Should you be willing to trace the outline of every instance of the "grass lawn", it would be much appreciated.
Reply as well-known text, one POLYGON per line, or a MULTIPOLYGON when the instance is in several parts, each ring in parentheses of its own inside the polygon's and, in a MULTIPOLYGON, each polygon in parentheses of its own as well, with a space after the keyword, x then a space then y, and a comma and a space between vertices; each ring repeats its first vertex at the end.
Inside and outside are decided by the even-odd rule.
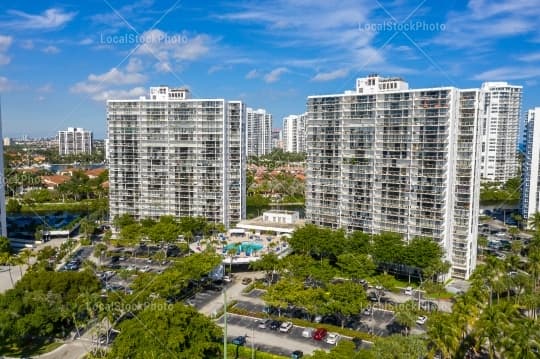
POLYGON ((14 347, 9 348, 5 347, 0 348, 0 355, 9 356, 21 357, 22 356, 32 356, 44 354, 50 352, 64 344, 60 342, 51 342, 49 343, 43 344, 39 346, 21 349, 14 347))

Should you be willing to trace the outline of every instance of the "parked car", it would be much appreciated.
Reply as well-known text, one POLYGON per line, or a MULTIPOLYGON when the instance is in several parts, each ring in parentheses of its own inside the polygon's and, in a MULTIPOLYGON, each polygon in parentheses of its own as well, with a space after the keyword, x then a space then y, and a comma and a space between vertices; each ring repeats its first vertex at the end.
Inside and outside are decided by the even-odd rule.
POLYGON ((302 337, 307 338, 311 338, 313 334, 314 329, 310 327, 307 327, 303 329, 302 333, 302 337))
POLYGON ((242 279, 242 283, 243 285, 247 285, 251 283, 252 281, 252 279, 248 277, 242 279))
POLYGON ((272 320, 270 319, 266 319, 262 321, 258 324, 259 329, 260 328, 261 329, 265 329, 269 327, 272 322, 272 320))
POLYGON ((424 325, 426 323, 427 319, 427 317, 425 316, 419 316, 417 320, 416 321, 417 324, 420 325, 424 325))
POLYGON ((269 328, 272 330, 278 330, 278 327, 279 329, 282 323, 281 321, 277 320, 273 320, 270 324, 269 328))
POLYGON ((413 291, 412 287, 408 286, 410 287, 406 287, 404 293, 406 295, 412 296, 413 295, 413 291))
POLYGON ((292 329, 293 325, 293 323, 291 322, 283 322, 280 327, 279 330, 280 332, 287 333, 292 329))
POLYGON ((295 350, 291 355, 291 359, 299 359, 303 357, 303 352, 299 350, 295 350))
POLYGON ((361 338, 355 337, 353 337, 352 340, 353 344, 354 343, 356 351, 360 349, 363 342, 361 338))
POLYGON ((371 316, 373 312, 373 311, 372 307, 367 307, 367 309, 366 307, 362 313, 364 314, 362 315, 371 316))
POLYGON ((318 328, 313 334, 313 339, 316 340, 320 341, 324 339, 325 338, 327 334, 327 330, 324 328, 318 328))
POLYGON ((329 333, 326 339, 326 343, 329 344, 333 345, 337 345, 338 342, 340 338, 339 334, 331 332, 332 333, 329 333))
POLYGON ((240 346, 244 345, 246 341, 246 337, 244 336, 238 336, 232 340, 232 344, 238 345, 240 346))

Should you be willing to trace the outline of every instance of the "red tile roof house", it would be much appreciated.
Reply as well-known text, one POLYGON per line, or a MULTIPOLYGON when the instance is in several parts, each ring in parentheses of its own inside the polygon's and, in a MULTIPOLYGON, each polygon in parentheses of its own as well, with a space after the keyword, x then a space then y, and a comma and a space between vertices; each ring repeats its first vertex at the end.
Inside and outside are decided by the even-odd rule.
POLYGON ((104 168, 95 168, 97 169, 93 169, 85 171, 85 174, 91 179, 93 179, 99 177, 102 173, 106 171, 106 169, 104 168))
POLYGON ((54 175, 52 176, 41 176, 41 179, 44 186, 48 189, 53 190, 51 189, 56 189, 59 185, 64 183, 70 179, 71 178, 70 176, 54 175))

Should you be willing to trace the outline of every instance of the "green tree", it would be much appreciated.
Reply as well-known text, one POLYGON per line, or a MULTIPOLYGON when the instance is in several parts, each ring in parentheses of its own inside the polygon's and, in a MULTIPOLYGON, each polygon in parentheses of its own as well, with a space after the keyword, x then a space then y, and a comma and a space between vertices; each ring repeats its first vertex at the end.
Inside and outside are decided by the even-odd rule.
POLYGON ((6 206, 6 212, 9 213, 20 213, 22 206, 17 199, 11 198, 10 198, 7 203, 6 206))
POLYGON ((371 351, 376 359, 413 359, 424 358, 427 356, 428 352, 426 343, 424 339, 418 336, 408 336, 394 335, 389 337, 377 339, 370 351, 371 351))
POLYGON ((348 252, 350 253, 344 253, 338 256, 337 266, 340 268, 344 276, 353 280, 357 280, 369 277, 373 275, 376 268, 375 264, 371 258, 371 257, 365 254, 360 254, 354 253, 348 252))
POLYGON ((453 358, 460 344, 460 334, 453 317, 447 313, 433 313, 430 317, 429 321, 426 323, 427 329, 428 342, 429 342, 432 354, 440 353, 443 358, 453 358))
POLYGON ((10 241, 7 237, 0 236, 0 254, 6 253, 8 254, 12 253, 12 249, 10 241))
POLYGON ((254 270, 261 271, 265 271, 267 280, 271 283, 274 281, 274 275, 281 267, 282 263, 278 257, 275 253, 268 253, 261 256, 261 258, 257 261, 250 263, 250 268, 254 270))
POLYGON ((406 305, 400 305, 397 310, 395 314, 395 321, 401 325, 405 327, 405 332, 408 336, 410 329, 414 326, 416 321, 418 317, 417 312, 414 308, 414 303, 410 302, 407 302, 406 305))
POLYGON ((193 309, 182 304, 168 305, 163 301, 155 301, 153 305, 148 307, 138 314, 137 319, 127 320, 120 325, 120 332, 107 356, 111 358, 175 358, 215 358, 221 356, 222 331, 210 320, 193 309))
POLYGON ((350 281, 346 281, 341 283, 331 284, 328 287, 328 296, 325 308, 327 313, 337 315, 341 322, 341 326, 343 329, 346 319, 352 315, 359 314, 361 311, 367 304, 366 294, 363 287, 360 285, 350 281))

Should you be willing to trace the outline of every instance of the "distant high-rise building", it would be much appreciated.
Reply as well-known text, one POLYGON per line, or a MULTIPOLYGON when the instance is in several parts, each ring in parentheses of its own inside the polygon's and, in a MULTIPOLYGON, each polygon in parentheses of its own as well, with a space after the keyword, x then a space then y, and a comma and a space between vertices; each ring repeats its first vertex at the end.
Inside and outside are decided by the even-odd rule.
POLYGON ((213 223, 222 223, 228 227, 244 218, 246 214, 246 145, 246 108, 242 102, 219 99, 191 99, 188 89, 161 86, 150 88, 150 97, 136 100, 108 100, 107 105, 108 137, 109 143, 109 194, 111 218, 126 213, 138 218, 157 218, 164 215, 172 215, 176 217, 203 217, 213 223))
POLYGON ((299 115, 289 115, 283 119, 283 134, 284 150, 287 152, 291 152, 302 153, 306 151, 305 143, 306 137, 306 121, 307 113, 299 115))
POLYGON ((452 87, 409 89, 408 84, 400 78, 386 78, 373 75, 357 80, 357 90, 335 95, 308 96, 307 124, 306 219, 312 223, 328 227, 362 231, 368 233, 394 232, 403 235, 405 242, 417 237, 430 237, 444 249, 445 257, 451 264, 451 276, 468 279, 476 265, 476 250, 479 204, 480 112, 483 108, 483 98, 478 89, 463 90, 452 87))
POLYGON ((525 156, 522 168, 522 183, 523 185, 520 204, 522 217, 526 221, 533 217, 536 212, 540 212, 540 106, 528 111, 525 127, 525 156))
POLYGON ((272 149, 272 115, 263 109, 255 110, 249 107, 246 109, 247 113, 247 156, 262 156, 270 153, 272 149))
POLYGON ((66 130, 60 131, 58 133, 58 140, 59 154, 62 155, 88 154, 92 154, 92 141, 93 139, 91 131, 84 130, 83 128, 76 128, 70 127, 66 130))
POLYGON ((10 146, 11 144, 11 138, 7 137, 4 137, 3 140, 3 146, 10 146))
POLYGON ((482 85, 481 91, 484 98, 482 133, 481 178, 485 181, 505 182, 509 179, 516 177, 519 171, 518 150, 519 122, 521 111, 522 86, 509 85, 507 82, 487 82, 482 85))
POLYGON ((283 134, 282 129, 277 128, 273 128, 275 129, 272 129, 272 149, 277 149, 275 148, 283 149, 283 134))

